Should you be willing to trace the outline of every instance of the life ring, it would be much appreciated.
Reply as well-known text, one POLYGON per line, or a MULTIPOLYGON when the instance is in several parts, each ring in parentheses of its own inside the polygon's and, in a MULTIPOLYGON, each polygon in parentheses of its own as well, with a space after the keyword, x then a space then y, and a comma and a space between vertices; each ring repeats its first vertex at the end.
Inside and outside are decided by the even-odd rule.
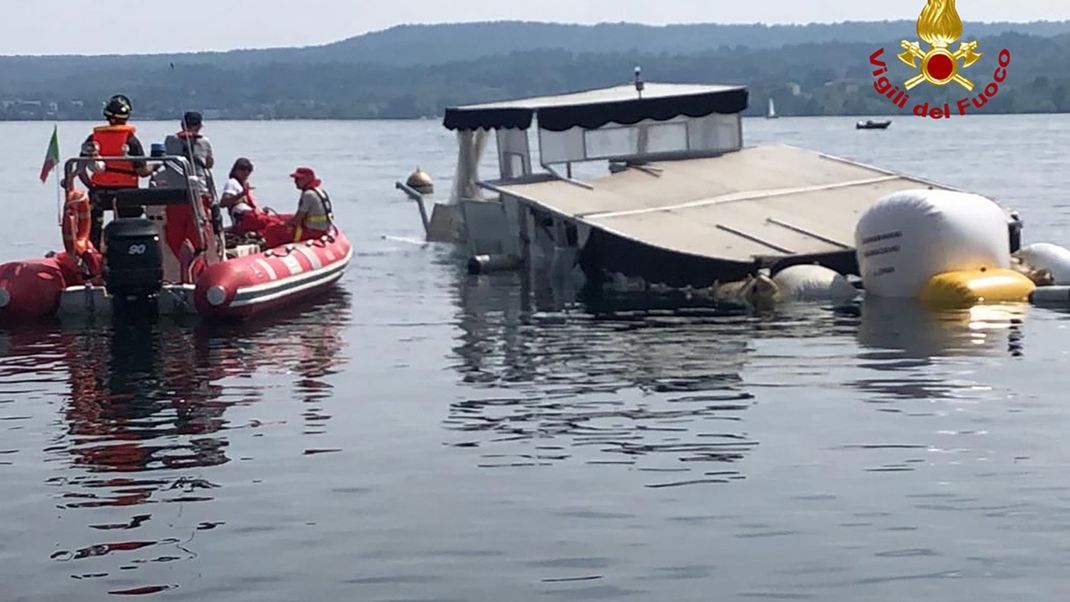
POLYGON ((73 189, 68 192, 61 226, 65 250, 72 256, 83 257, 91 251, 96 251, 90 239, 90 235, 92 223, 90 202, 85 192, 73 189))

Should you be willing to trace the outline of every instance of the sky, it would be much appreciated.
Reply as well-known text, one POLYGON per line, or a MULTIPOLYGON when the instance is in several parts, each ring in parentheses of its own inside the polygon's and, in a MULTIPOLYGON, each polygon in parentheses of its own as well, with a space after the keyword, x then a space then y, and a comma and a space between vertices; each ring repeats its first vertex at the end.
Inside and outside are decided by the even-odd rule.
MULTIPOLYGON (((25 54, 131 54, 317 45, 403 24, 509 20, 546 21, 570 23, 633 22, 656 24, 679 23, 799 23, 853 20, 917 19, 925 0, 539 0, 535 1, 479 0, 186 0, 179 2, 133 2, 98 0, 0 0, 4 6, 0 18, 0 55, 25 54)), ((1070 19, 1070 0, 958 0, 957 7, 964 21, 1022 21, 1070 19)))

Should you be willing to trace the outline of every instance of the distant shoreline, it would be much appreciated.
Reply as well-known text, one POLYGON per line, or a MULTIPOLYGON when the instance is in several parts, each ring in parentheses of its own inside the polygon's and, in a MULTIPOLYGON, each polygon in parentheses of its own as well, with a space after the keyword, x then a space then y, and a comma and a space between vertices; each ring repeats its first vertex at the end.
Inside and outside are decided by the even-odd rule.
MULTIPOLYGON (((370 117, 348 118, 311 117, 307 118, 264 119, 250 118, 224 118, 209 120, 213 123, 247 123, 300 122, 416 122, 426 121, 442 123, 443 117, 425 118, 421 117, 401 118, 384 118, 370 117)), ((918 117, 908 112, 883 114, 877 113, 815 115, 778 115, 778 119, 848 119, 871 118, 893 119, 897 118, 910 119, 929 119, 918 117)), ((1040 112, 1009 112, 988 111, 981 113, 969 113, 964 117, 1023 116, 1067 115, 1070 111, 1040 112)), ((98 123, 103 119, 0 119, 0 124, 11 123, 98 123)), ((138 119, 133 123, 165 123, 176 121, 174 117, 162 118, 155 117, 138 119)), ((758 114, 745 115, 743 119, 766 121, 766 116, 758 114)), ((953 115, 953 119, 960 119, 964 116, 953 115)))
MULTIPOLYGON (((646 82, 745 84, 751 94, 747 115, 764 116, 767 99, 773 99, 780 116, 893 117, 904 115, 875 89, 870 57, 878 48, 894 59, 903 40, 916 38, 916 20, 797 25, 690 24, 657 26, 631 24, 569 25, 510 21, 397 27, 322 46, 176 55, 116 55, 85 57, 0 57, 0 121, 74 121, 99 119, 103 100, 119 92, 133 99, 135 119, 176 119, 187 110, 200 110, 208 121, 440 119, 445 107, 564 93, 630 83, 638 65, 646 82)), ((964 6, 963 41, 978 41, 981 59, 965 69, 963 86, 912 88, 912 104, 926 102, 939 106, 968 98, 985 114, 1052 114, 1070 112, 1070 22, 972 23, 964 6), (1014 57, 1007 77, 1000 81, 998 96, 976 100, 994 82, 997 59, 1004 48, 1014 57)), ((906 83, 919 70, 889 59, 889 78, 906 83)))

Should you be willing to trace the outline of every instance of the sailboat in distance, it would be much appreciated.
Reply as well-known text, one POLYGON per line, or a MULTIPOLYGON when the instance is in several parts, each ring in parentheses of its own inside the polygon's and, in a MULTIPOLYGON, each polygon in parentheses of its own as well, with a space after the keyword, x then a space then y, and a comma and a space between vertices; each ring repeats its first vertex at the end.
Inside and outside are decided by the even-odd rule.
POLYGON ((770 96, 768 107, 767 119, 776 119, 779 117, 776 113, 775 107, 775 103, 774 99, 770 96))

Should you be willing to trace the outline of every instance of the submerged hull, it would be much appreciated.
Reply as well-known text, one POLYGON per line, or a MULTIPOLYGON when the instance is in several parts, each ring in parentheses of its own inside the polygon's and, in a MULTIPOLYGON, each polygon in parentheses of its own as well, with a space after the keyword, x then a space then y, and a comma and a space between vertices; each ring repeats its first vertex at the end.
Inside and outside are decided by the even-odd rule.
MULTIPOLYGON (((281 246, 264 252, 230 259, 210 266, 197 279, 195 284, 166 284, 151 303, 152 310, 162 315, 199 315, 210 318, 248 318, 319 294, 331 287, 342 277, 352 257, 351 245, 339 230, 333 236, 281 246)), ((0 325, 67 315, 112 315, 116 305, 103 287, 84 284, 63 253, 51 258, 14 262, 0 265, 0 325)))
POLYGON ((741 280, 763 268, 768 268, 774 273, 793 265, 818 264, 844 274, 859 272, 855 250, 799 255, 777 258, 756 258, 751 261, 736 261, 687 253, 680 253, 652 246, 607 231, 593 230, 578 256, 578 263, 589 281, 600 282, 612 273, 677 288, 706 288, 716 281, 727 282, 741 280))
MULTIPOLYGON (((940 185, 831 156, 780 145, 751 147, 714 157, 650 162, 617 170, 606 176, 578 183, 551 177, 514 183, 483 183, 484 187, 502 195, 501 225, 517 224, 511 231, 520 259, 555 256, 545 250, 576 249, 579 263, 588 278, 617 273, 672 287, 707 287, 716 281, 735 281, 762 268, 779 269, 797 263, 818 263, 842 273, 857 272, 854 243, 857 219, 883 196, 903 190, 936 187, 940 185)), ((471 239, 503 229, 475 228, 467 224, 471 239)))

